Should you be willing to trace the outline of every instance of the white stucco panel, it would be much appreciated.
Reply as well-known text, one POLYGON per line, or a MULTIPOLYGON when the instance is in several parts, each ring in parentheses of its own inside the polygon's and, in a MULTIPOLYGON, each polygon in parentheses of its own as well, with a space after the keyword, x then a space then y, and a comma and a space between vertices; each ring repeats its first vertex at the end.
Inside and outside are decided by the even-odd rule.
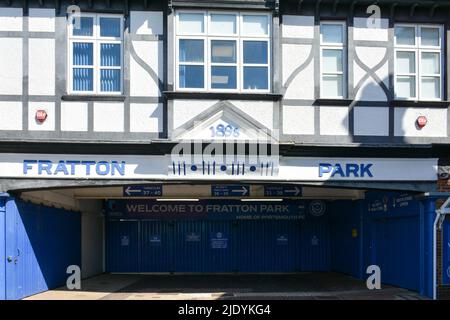
POLYGON ((22 8, 0 8, 0 31, 22 31, 23 29, 23 12, 22 8))
POLYGON ((381 62, 385 55, 387 51, 387 48, 379 47, 367 47, 357 46, 359 47, 355 47, 355 52, 360 60, 364 64, 371 69, 373 68, 381 62))
POLYGON ((301 106, 283 105, 283 115, 282 124, 283 134, 302 135, 314 135, 314 124, 315 106, 301 106))
POLYGON ((354 18, 354 40, 378 41, 388 41, 388 28, 389 26, 388 19, 381 19, 377 20, 380 22, 379 28, 374 28, 370 22, 374 19, 368 18, 363 18, 354 18))
POLYGON ((369 101, 387 101, 387 97, 386 94, 378 82, 377 82, 371 77, 369 77, 362 85, 356 94, 356 100, 369 101))
POLYGON ((138 61, 131 56, 130 67, 130 91, 132 96, 159 96, 160 94, 158 82, 156 82, 145 68, 150 68, 161 80, 163 69, 163 46, 161 41, 133 41, 132 43, 135 51, 139 58, 143 61, 145 65, 141 65, 138 61))
POLYGON ((361 136, 385 136, 389 135, 389 107, 354 107, 354 134, 361 136))
POLYGON ((314 99, 314 59, 302 69, 292 80, 289 84, 287 84, 288 78, 292 76, 296 69, 305 63, 310 54, 312 49, 312 45, 284 44, 282 52, 282 65, 283 85, 287 86, 284 98, 287 99, 314 99))
POLYGON ((394 135, 397 136, 422 137, 447 137, 447 109, 429 108, 395 108, 394 127, 394 135), (427 124, 424 128, 420 129, 417 126, 417 118, 420 116, 425 116, 428 120, 427 124))
POLYGON ((29 39, 29 95, 55 95, 55 40, 51 39, 29 39))
POLYGON ((22 130, 22 102, 14 102, 0 101, 0 113, 2 119, 7 119, 7 121, 0 121, 0 130, 22 130))
POLYGON ((101 132, 124 132, 124 103, 104 103, 94 103, 94 131, 101 132))
POLYGON ((312 49, 311 45, 287 44, 282 44, 282 66, 283 84, 285 84, 288 79, 296 69, 305 63, 310 54, 312 49))
POLYGON ((88 104, 85 102, 61 102, 61 131, 73 131, 84 132, 88 130, 88 104))
POLYGON ((228 101, 231 103, 243 112, 263 125, 268 129, 272 130, 274 126, 273 121, 274 121, 273 117, 274 111, 274 103, 270 101, 228 101))
POLYGON ((304 16, 284 15, 282 18, 282 37, 287 38, 303 38, 314 39, 314 16, 304 16))
POLYGON ((0 38, 0 94, 11 95, 21 95, 22 93, 23 74, 22 63, 22 38, 0 38))
POLYGON ((162 104, 130 104, 130 132, 136 132, 157 133, 162 131, 163 115, 162 108, 162 104))
POLYGON ((179 127, 185 123, 193 119, 200 114, 218 102, 217 100, 173 100, 173 128, 175 129, 179 127))
POLYGON ((159 35, 163 34, 163 13, 158 11, 130 11, 130 18, 131 34, 146 35, 159 35))
POLYGON ((29 31, 34 32, 55 32, 55 9, 45 9, 29 8, 29 31))
POLYGON ((55 131, 55 102, 29 102, 28 111, 28 129, 31 131, 55 131), (47 118, 42 124, 36 120, 36 112, 39 110, 44 110, 47 114, 47 118))
POLYGON ((320 135, 349 135, 349 107, 342 107, 328 106, 326 107, 320 107, 320 135))

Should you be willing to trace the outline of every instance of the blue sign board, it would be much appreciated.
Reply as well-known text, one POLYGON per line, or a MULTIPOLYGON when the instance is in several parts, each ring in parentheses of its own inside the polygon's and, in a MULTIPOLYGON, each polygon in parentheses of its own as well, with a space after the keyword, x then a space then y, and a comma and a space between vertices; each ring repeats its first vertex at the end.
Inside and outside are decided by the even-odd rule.
POLYGON ((162 184, 155 184, 153 185, 136 185, 124 186, 123 189, 123 196, 128 197, 155 197, 162 196, 162 184))
POLYGON ((227 249, 228 245, 228 237, 222 232, 218 232, 216 233, 212 233, 211 236, 210 241, 211 239, 211 249, 227 249))
POLYGON ((244 185, 237 184, 233 185, 212 185, 211 188, 211 195, 215 197, 246 197, 250 196, 250 186, 248 185, 244 185))
POLYGON ((448 285, 450 285, 450 221, 446 220, 444 224, 443 231, 443 242, 442 246, 443 254, 443 284, 448 285))
POLYGON ((301 197, 302 195, 302 191, 301 187, 288 185, 267 185, 265 186, 264 187, 264 196, 267 197, 301 197))
POLYGON ((149 240, 150 246, 161 246, 161 236, 159 235, 152 235, 149 240))

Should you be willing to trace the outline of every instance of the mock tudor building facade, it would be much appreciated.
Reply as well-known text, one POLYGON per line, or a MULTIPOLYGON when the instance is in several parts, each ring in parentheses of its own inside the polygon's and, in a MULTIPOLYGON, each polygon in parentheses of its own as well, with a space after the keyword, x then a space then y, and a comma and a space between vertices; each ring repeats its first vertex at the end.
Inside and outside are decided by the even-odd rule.
MULTIPOLYGON (((68 264, 80 265, 84 277, 106 272, 237 272, 338 271, 365 280, 367 265, 380 265, 383 283, 407 288, 432 298, 445 298, 450 292, 450 223, 441 206, 449 196, 450 104, 449 59, 450 4, 428 0, 357 1, 351 0, 246 0, 234 1, 158 0, 0 1, 0 240, 1 248, 0 299, 17 299, 61 285, 68 264), (163 262, 167 256, 187 254, 181 247, 160 253, 159 260, 147 260, 154 247, 164 247, 166 231, 161 231, 170 210, 176 212, 177 235, 186 232, 185 245, 205 241, 207 248, 184 260, 214 258, 202 264, 180 265, 163 262), (222 205, 235 205, 235 221, 247 210, 261 214, 286 212, 292 219, 305 220, 298 231, 273 221, 273 225, 252 224, 241 230, 236 221, 219 227, 212 222, 222 205), (280 230, 274 236, 274 252, 287 249, 283 267, 271 265, 271 261, 240 261, 242 250, 232 243, 263 237, 263 229, 280 230), (28 258, 36 262, 21 267, 20 246, 38 247, 44 242, 65 240, 67 253, 49 262, 34 249, 28 258), (158 200, 200 198, 198 207, 158 206, 158 200), (196 211, 206 214, 196 222, 217 236, 210 238, 186 222, 196 211), (28 224, 36 215, 49 230, 44 236, 28 224), (268 207, 261 201, 263 197, 286 202, 286 207, 268 207), (49 275, 42 265, 47 265, 60 273, 49 275), (255 207, 238 204, 247 196, 255 207), (38 270, 37 276, 21 277, 30 270, 38 270), (27 235, 27 245, 18 240, 20 233, 27 235), (215 264, 217 251, 225 263, 215 264), (223 160, 243 153, 244 159, 223 160), (156 212, 152 219, 156 227, 148 225, 149 215, 156 212), (18 220, 24 227, 20 230, 12 228, 18 220), (249 159, 256 144, 257 159, 249 159), (251 236, 238 238, 239 231, 251 236), (60 217, 57 227, 50 223, 60 217)), ((252 250, 265 243, 256 241, 252 250)))

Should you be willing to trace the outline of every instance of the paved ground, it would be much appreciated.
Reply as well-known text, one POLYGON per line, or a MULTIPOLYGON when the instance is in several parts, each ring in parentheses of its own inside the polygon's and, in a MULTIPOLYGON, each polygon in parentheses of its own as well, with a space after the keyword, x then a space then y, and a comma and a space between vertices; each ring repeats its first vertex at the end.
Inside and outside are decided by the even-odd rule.
POLYGON ((299 274, 280 274, 200 275, 112 275, 106 274, 82 281, 82 291, 72 291, 62 288, 50 291, 27 298, 31 300, 212 300, 279 299, 348 300, 417 300, 426 299, 414 292, 389 286, 383 286, 381 290, 368 290, 363 282, 348 276, 335 273, 303 273, 299 274))

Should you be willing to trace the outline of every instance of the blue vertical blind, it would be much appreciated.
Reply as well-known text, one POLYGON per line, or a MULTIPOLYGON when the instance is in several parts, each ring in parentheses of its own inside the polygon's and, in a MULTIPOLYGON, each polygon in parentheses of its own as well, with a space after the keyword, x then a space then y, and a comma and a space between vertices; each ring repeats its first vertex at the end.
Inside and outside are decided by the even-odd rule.
POLYGON ((121 90, 120 86, 121 72, 120 68, 121 64, 121 45, 119 44, 102 43, 101 46, 100 61, 101 59, 100 84, 100 90, 103 92, 117 92, 121 90), (105 67, 116 67, 114 68, 103 68, 105 67))
POLYGON ((75 91, 93 91, 93 85, 94 81, 93 76, 93 66, 94 62, 93 53, 93 43, 75 42, 73 45, 73 89, 75 91))

